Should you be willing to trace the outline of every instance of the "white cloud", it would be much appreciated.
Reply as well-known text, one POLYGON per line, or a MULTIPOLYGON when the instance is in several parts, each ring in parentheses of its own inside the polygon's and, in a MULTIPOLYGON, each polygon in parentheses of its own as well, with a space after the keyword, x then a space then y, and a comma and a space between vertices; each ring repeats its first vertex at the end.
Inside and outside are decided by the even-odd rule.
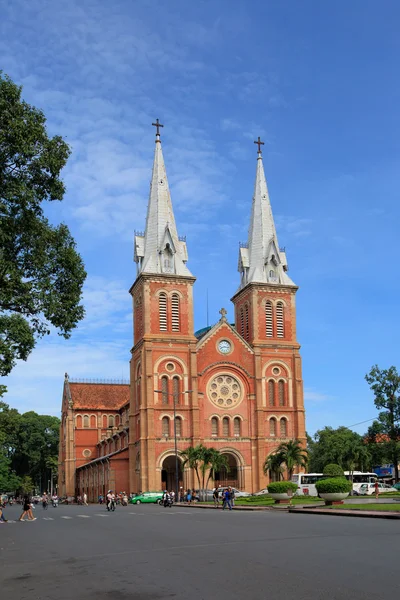
POLYGON ((304 400, 306 401, 317 402, 321 402, 326 401, 332 399, 329 395, 316 391, 312 388, 304 388, 304 400))

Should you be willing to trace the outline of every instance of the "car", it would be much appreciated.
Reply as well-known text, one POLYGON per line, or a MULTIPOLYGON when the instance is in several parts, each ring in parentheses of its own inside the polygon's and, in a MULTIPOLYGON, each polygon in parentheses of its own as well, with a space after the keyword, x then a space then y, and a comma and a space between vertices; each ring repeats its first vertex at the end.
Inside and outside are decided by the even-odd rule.
MULTIPOLYGON (((358 491, 358 495, 374 495, 375 493, 375 483, 366 483, 361 485, 358 491)), ((387 484, 378 483, 378 488, 379 494, 385 493, 396 492, 397 490, 393 487, 387 484)))
POLYGON ((268 488, 265 488, 261 490, 260 491, 253 494, 254 496, 258 496, 267 495, 268 493, 268 488))
POLYGON ((400 492, 400 482, 396 482, 398 483, 393 484, 393 488, 397 489, 395 490, 398 491, 400 492))
POLYGON ((144 492, 133 497, 130 501, 130 503, 134 504, 149 503, 160 504, 162 499, 163 495, 164 492, 160 491, 161 492, 144 492))

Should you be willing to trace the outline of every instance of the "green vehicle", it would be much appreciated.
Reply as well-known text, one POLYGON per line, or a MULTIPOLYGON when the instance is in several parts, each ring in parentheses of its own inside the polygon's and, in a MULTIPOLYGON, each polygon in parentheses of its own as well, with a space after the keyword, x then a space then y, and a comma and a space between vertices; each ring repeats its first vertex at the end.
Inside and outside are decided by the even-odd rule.
POLYGON ((163 492, 162 491, 160 492, 144 492, 135 496, 131 499, 131 503, 133 504, 150 503, 156 503, 160 504, 163 496, 163 492))

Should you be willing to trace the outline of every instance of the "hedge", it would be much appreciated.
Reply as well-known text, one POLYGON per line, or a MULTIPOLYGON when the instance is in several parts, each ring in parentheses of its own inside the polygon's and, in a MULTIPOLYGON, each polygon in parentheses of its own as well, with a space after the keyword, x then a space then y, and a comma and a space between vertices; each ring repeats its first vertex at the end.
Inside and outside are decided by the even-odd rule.
POLYGON ((323 475, 329 477, 342 477, 344 476, 344 472, 342 468, 337 464, 331 463, 333 464, 330 464, 326 465, 323 471, 323 475))
POLYGON ((349 493, 352 489, 352 483, 343 477, 338 477, 332 478, 325 479, 318 481, 315 485, 318 493, 349 493))
POLYGON ((269 494, 270 493, 286 493, 289 492, 287 491, 292 489, 293 493, 297 491, 298 485, 290 481, 281 481, 279 482, 275 482, 271 483, 267 486, 269 494))

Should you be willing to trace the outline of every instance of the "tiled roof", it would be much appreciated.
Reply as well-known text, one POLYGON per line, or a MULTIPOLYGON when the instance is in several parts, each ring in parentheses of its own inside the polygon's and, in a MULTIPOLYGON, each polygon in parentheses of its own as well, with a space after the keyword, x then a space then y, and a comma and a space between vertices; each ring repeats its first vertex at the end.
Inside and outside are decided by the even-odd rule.
POLYGON ((130 392, 130 388, 129 384, 109 384, 87 383, 77 383, 69 382, 69 386, 71 394, 74 409, 93 409, 118 410, 129 402, 130 392))

